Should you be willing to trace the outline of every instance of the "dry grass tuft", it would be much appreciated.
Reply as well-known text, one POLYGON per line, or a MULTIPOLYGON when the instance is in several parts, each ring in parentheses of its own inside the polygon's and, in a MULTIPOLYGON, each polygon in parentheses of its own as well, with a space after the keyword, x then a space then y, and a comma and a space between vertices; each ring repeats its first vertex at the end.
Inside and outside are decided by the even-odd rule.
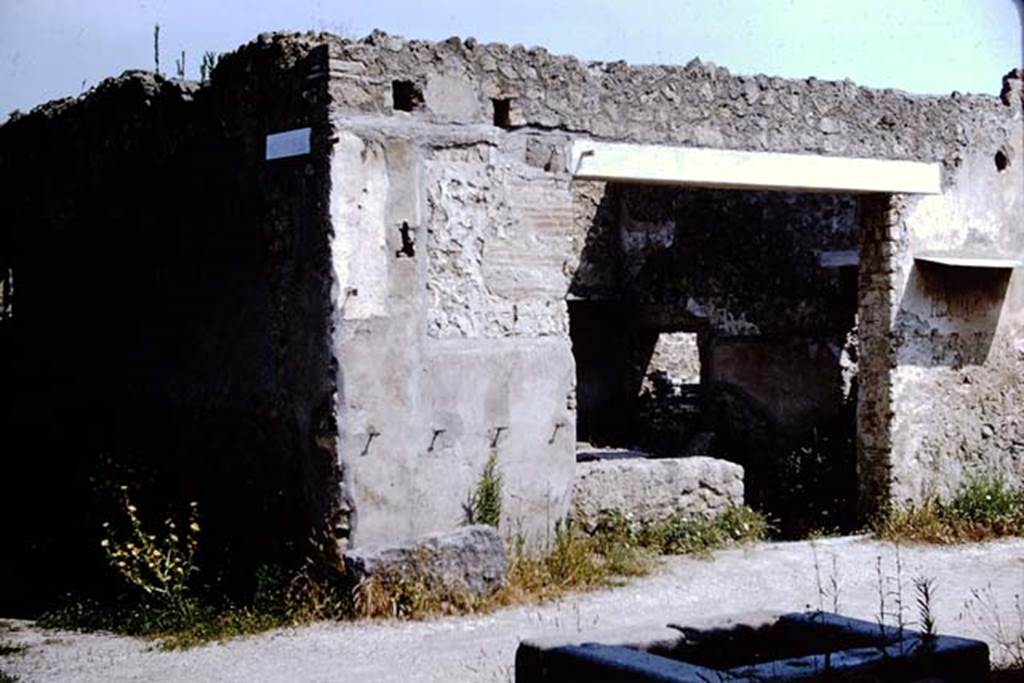
POLYGON ((530 552, 520 538, 515 541, 510 551, 510 570, 508 583, 492 600, 500 605, 556 599, 569 593, 619 585, 625 578, 646 575, 656 566, 660 555, 688 555, 707 556, 712 550, 763 539, 769 526, 761 515, 746 507, 732 508, 712 519, 674 516, 652 523, 634 523, 620 515, 605 516, 591 527, 592 531, 571 520, 557 526, 553 543, 541 552, 530 552))
POLYGON ((435 577, 411 569, 407 571, 380 572, 362 580, 354 589, 354 608, 352 616, 359 618, 423 619, 434 616, 464 614, 480 611, 485 603, 463 587, 455 585, 446 585, 435 577))
POLYGON ((571 593, 621 585, 627 578, 645 575, 657 566, 659 556, 688 554, 706 557, 714 549, 763 539, 769 528, 763 517, 748 508, 733 508, 712 519, 675 516, 654 523, 640 524, 631 522, 621 515, 606 516, 587 527, 571 519, 556 524, 554 536, 544 548, 529 548, 521 535, 511 539, 508 545, 509 573, 506 584, 488 598, 476 598, 457 587, 443 585, 436 578, 419 574, 411 570, 375 576, 355 588, 355 614, 359 617, 407 618, 416 619, 432 616, 484 612, 511 605, 555 600, 571 593))
POLYGON ((949 502, 933 499, 919 506, 893 511, 876 526, 876 534, 882 539, 897 542, 917 542, 945 544, 983 541, 1001 537, 1024 535, 1024 490, 1011 488, 1000 477, 984 477, 969 480, 949 502))
POLYGON ((635 524, 621 516, 607 516, 588 528, 569 519, 557 525, 552 541, 541 550, 530 549, 520 536, 509 542, 510 571, 505 585, 488 597, 477 597, 458 585, 447 585, 438 578, 412 567, 376 574, 354 586, 343 586, 313 562, 290 575, 266 566, 257 571, 255 596, 243 606, 190 595, 170 609, 160 601, 126 601, 118 604, 78 601, 41 619, 43 626, 81 630, 106 630, 157 639, 163 649, 187 648, 284 626, 294 626, 315 621, 366 618, 421 619, 441 615, 452 615, 491 611, 504 606, 557 599, 569 593, 619 585, 628 577, 645 575, 655 567, 661 554, 686 554, 705 555, 717 548, 762 539, 768 527, 761 516, 747 508, 734 508, 713 519, 674 517, 648 524, 635 524))

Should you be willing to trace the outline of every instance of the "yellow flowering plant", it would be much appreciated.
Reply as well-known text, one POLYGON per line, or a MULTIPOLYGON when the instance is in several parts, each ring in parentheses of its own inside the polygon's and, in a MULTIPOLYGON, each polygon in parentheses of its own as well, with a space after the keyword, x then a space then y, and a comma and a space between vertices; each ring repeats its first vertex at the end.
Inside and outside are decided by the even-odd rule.
POLYGON ((109 522, 103 523, 104 535, 101 544, 113 569, 127 581, 141 590, 146 595, 166 603, 170 606, 184 607, 189 578, 199 569, 195 563, 195 554, 200 528, 198 522, 198 503, 190 502, 187 523, 181 530, 171 517, 164 520, 165 532, 162 536, 147 532, 129 495, 128 487, 121 485, 120 490, 121 502, 129 523, 125 541, 116 537, 109 522))

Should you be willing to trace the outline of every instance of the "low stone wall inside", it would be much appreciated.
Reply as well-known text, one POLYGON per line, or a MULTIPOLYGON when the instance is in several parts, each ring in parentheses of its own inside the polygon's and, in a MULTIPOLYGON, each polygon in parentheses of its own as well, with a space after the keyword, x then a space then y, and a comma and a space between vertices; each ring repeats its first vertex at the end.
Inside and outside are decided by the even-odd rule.
POLYGON ((743 468, 733 463, 708 457, 668 458, 647 459, 642 453, 630 451, 616 451, 577 463, 573 500, 574 512, 582 521, 594 521, 607 514, 619 513, 634 521, 649 522, 676 515, 713 517, 730 507, 743 505, 743 468))

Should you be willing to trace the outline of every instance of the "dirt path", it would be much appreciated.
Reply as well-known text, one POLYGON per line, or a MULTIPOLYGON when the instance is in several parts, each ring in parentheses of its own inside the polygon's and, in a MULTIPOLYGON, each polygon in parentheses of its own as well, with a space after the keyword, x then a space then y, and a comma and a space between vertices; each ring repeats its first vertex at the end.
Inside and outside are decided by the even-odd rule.
MULTIPOLYGON (((547 605, 508 609, 488 615, 419 622, 323 623, 172 653, 153 650, 148 643, 124 637, 44 631, 27 622, 7 621, 0 628, 0 640, 27 648, 0 660, 0 669, 25 681, 512 681, 514 653, 520 638, 559 634, 580 634, 659 621, 667 623, 760 610, 800 610, 819 606, 814 554, 823 580, 829 580, 835 555, 841 613, 874 620, 878 612, 877 561, 881 557, 885 576, 896 576, 894 546, 863 538, 843 538, 815 542, 771 543, 716 553, 712 560, 670 558, 659 572, 616 589, 581 595, 547 605)), ((983 613, 987 618, 999 617, 1005 625, 1017 625, 1014 596, 1024 592, 1024 540, 952 547, 902 547, 901 552, 907 620, 914 620, 912 578, 920 575, 937 581, 936 611, 939 631, 988 639, 995 657, 1004 658, 990 633, 963 609, 972 589, 989 590, 995 607, 983 613)))

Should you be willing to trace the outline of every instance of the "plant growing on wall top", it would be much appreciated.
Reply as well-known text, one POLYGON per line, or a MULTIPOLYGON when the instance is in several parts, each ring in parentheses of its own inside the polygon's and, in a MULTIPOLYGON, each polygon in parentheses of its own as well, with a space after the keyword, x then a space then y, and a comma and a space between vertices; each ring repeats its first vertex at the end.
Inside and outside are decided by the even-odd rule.
POLYGON ((159 45, 160 27, 158 23, 154 25, 153 39, 154 59, 155 73, 159 75, 161 73, 160 68, 160 50, 159 45))
POLYGON ((184 50, 181 53, 181 57, 175 60, 176 74, 178 79, 184 80, 186 76, 186 54, 184 50))
POLYGON ((209 82, 211 76, 214 68, 219 60, 219 56, 214 51, 205 51, 202 56, 200 67, 200 72, 201 82, 205 83, 209 82))

